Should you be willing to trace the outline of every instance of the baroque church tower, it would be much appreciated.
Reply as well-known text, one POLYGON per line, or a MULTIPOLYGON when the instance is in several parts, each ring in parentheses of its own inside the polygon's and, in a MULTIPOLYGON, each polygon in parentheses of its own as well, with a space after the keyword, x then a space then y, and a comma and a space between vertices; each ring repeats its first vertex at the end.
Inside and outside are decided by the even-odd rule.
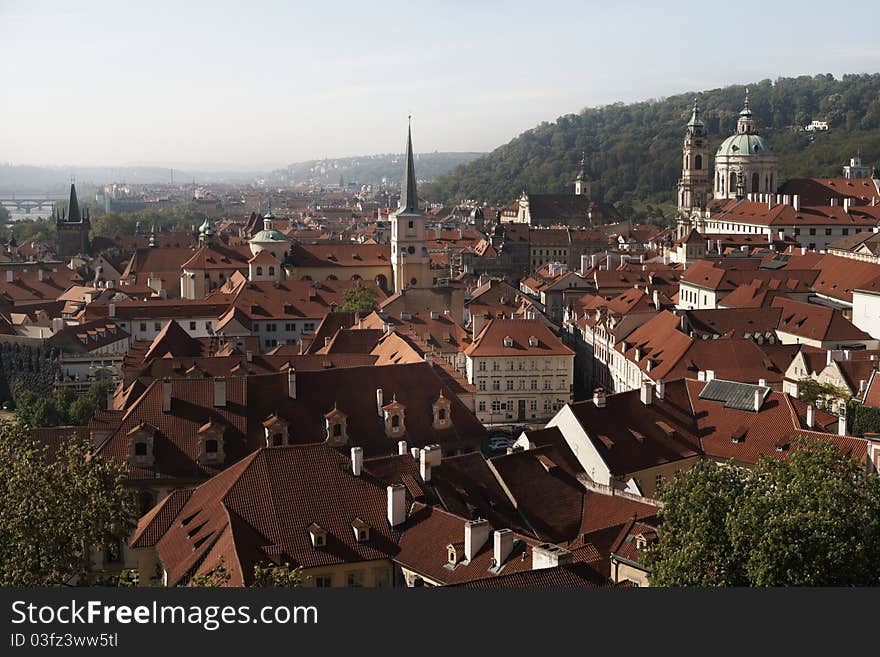
POLYGON ((398 293, 409 287, 416 288, 432 288, 432 283, 426 237, 426 217, 419 208, 413 158, 411 131, 411 126, 408 133, 400 201, 398 209, 391 217, 391 255, 394 283, 394 292, 398 293))
POLYGON ((695 97, 692 115, 688 123, 683 145, 682 175, 678 187, 678 210, 680 214, 689 216, 696 211, 703 210, 711 194, 709 171, 708 143, 705 125, 700 117, 700 111, 697 99, 695 97))

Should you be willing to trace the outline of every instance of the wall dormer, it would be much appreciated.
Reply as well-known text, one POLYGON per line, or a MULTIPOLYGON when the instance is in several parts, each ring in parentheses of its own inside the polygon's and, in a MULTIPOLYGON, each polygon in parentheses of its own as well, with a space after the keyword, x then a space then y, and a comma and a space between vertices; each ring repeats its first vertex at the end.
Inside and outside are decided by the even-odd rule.
POLYGON ((451 403, 449 399, 445 398, 442 391, 439 396, 432 405, 433 415, 433 421, 432 425, 434 430, 444 430, 452 427, 451 414, 451 403))
POLYGON ((325 416, 325 428, 328 444, 335 446, 343 445, 348 442, 347 423, 347 416, 335 406, 325 416))
POLYGON ((405 433, 405 406, 396 400, 396 395, 394 395, 391 403, 382 407, 385 425, 385 431, 387 437, 395 439, 402 437, 405 433))
POLYGON ((128 432, 128 461, 130 466, 137 467, 152 467, 155 463, 155 440, 156 428, 146 422, 142 422, 128 432))
POLYGON ((212 419, 199 428, 198 433, 199 442, 198 443, 199 450, 197 461, 199 465, 222 465, 225 461, 225 447, 223 438, 225 430, 225 426, 212 419))

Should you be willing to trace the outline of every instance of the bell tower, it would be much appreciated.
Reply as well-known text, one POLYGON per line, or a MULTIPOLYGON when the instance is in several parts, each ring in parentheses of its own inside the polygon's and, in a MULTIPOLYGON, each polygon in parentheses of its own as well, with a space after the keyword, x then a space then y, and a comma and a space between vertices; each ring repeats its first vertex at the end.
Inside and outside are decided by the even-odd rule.
POLYGON ((575 195, 590 197, 591 193, 591 187, 586 168, 586 164, 585 153, 582 152, 578 173, 574 182, 574 191, 575 195))
POLYGON ((410 125, 408 132, 404 168, 399 206, 397 210, 391 217, 391 255, 395 294, 407 288, 429 288, 433 286, 426 240, 426 219, 424 213, 419 209, 414 166, 410 125))
POLYGON ((695 97, 691 119, 688 122, 683 145, 682 174, 678 187, 678 210, 680 214, 689 215, 698 210, 703 210, 710 195, 708 144, 705 126, 700 116, 700 108, 695 97))

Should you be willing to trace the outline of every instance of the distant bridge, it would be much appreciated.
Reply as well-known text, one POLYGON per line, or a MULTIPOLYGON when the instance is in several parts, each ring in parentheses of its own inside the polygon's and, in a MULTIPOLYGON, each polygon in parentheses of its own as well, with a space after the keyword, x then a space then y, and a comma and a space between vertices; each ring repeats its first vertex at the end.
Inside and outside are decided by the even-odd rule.
POLYGON ((30 214, 32 210, 43 211, 51 211, 55 202, 66 200, 69 196, 64 193, 24 194, 10 194, 0 194, 0 203, 9 210, 13 209, 20 213, 30 214))

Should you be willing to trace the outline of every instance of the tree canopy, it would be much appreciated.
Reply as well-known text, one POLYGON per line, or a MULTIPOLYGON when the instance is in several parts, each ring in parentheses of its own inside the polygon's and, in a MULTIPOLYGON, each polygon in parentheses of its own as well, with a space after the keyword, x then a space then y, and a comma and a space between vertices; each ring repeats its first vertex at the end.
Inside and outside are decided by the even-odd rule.
POLYGON ((72 425, 86 425, 97 409, 103 406, 108 394, 116 387, 112 381, 100 381, 92 383, 84 394, 77 396, 69 386, 62 386, 53 394, 49 392, 32 390, 20 379, 15 379, 11 387, 16 403, 16 414, 19 419, 30 427, 42 427, 72 425))
POLYGON ((659 542, 648 551, 646 559, 653 586, 875 586, 880 584, 880 479, 850 457, 840 455, 831 442, 799 440, 784 461, 763 457, 753 470, 705 461, 669 482, 660 492, 663 507, 659 542))
POLYGON ((372 312, 375 308, 377 303, 377 294, 375 289, 364 285, 356 284, 347 290, 343 295, 341 304, 336 309, 340 311, 357 312, 364 314, 372 312))
POLYGON ((132 494, 123 488, 123 469, 117 464, 90 456, 88 441, 73 439, 59 446, 52 461, 48 458, 46 449, 33 441, 20 423, 10 422, 0 426, 0 586, 62 586, 74 580, 81 584, 89 584, 93 577, 90 554, 92 547, 105 546, 115 550, 128 537, 134 526, 136 515, 132 494))

